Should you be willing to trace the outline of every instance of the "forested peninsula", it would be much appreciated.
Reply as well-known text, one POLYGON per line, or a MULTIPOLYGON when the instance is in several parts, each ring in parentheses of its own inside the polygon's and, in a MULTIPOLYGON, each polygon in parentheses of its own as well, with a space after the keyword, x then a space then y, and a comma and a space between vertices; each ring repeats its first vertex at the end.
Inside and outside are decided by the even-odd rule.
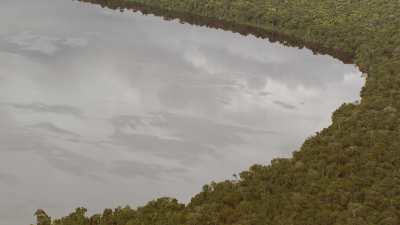
POLYGON ((198 193, 187 205, 181 204, 175 199, 165 198, 155 200, 142 207, 135 209, 128 207, 113 209, 106 209, 103 213, 91 216, 86 215, 86 209, 80 207, 64 218, 52 220, 42 209, 36 212, 38 225, 229 225, 400 225, 400 1, 396 0, 82 0, 118 10, 127 8, 162 16, 168 19, 179 18, 183 21, 217 27, 276 40, 288 45, 311 48, 318 53, 326 53, 345 61, 350 61, 358 65, 361 71, 368 74, 366 85, 361 92, 362 102, 344 104, 332 114, 332 125, 306 140, 301 148, 293 154, 292 159, 274 159, 270 165, 254 165, 247 171, 240 173, 239 179, 205 185, 202 192, 198 193))

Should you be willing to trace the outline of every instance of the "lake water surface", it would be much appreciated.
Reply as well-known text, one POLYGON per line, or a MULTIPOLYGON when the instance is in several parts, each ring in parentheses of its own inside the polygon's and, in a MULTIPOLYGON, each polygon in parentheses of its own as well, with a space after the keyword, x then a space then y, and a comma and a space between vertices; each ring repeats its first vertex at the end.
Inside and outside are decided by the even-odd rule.
POLYGON ((355 65, 347 65, 328 56, 314 56, 310 50, 290 48, 250 36, 243 36, 229 32, 184 24, 138 13, 114 11, 97 6, 68 0, 0 0, 0 225, 26 225, 33 222, 33 213, 38 208, 44 208, 51 216, 65 215, 77 206, 84 206, 95 212, 105 208, 128 204, 137 206, 157 197, 170 196, 186 202, 207 183, 226 179, 256 163, 268 164, 274 157, 289 157, 292 151, 299 149, 304 139, 329 125, 331 113, 343 103, 357 101, 364 81, 355 65))

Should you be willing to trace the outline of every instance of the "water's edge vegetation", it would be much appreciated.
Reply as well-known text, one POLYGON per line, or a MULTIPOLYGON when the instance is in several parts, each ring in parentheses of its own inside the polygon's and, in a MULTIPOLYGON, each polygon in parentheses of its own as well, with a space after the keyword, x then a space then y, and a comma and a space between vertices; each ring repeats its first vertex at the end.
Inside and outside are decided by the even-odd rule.
POLYGON ((89 217, 85 215, 87 209, 79 208, 66 217, 52 221, 42 209, 36 212, 39 225, 219 225, 227 224, 244 225, 376 225, 400 225, 400 40, 400 2, 396 0, 351 0, 343 1, 321 0, 139 0, 82 0, 115 9, 129 8, 170 18, 180 18, 182 21, 240 32, 279 41, 285 44, 300 47, 307 47, 319 53, 327 53, 347 62, 353 62, 359 66, 362 71, 369 74, 366 85, 361 92, 362 100, 360 104, 343 104, 332 116, 332 125, 305 141, 300 150, 293 153, 293 157, 289 159, 275 159, 268 166, 255 165, 240 174, 240 179, 205 185, 202 192, 193 197, 188 205, 179 204, 175 199, 163 198, 149 202, 146 206, 135 209, 128 208, 106 209, 103 213, 89 217))

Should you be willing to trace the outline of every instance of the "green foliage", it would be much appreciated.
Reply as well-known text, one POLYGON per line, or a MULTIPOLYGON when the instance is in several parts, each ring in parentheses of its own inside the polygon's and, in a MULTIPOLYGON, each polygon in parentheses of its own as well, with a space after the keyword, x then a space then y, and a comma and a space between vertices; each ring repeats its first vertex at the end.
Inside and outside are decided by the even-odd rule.
POLYGON ((53 225, 84 225, 88 224, 89 220, 89 219, 86 218, 85 215, 87 211, 85 208, 78 208, 74 210, 76 211, 72 213, 68 216, 59 220, 55 220, 53 223, 53 225))
MULTIPOLYGON (((118 208, 114 210, 110 209, 105 209, 102 214, 93 215, 89 219, 86 215, 87 210, 83 208, 77 208, 75 212, 63 218, 59 219, 53 221, 52 225, 175 225, 184 224, 185 220, 183 212, 185 208, 184 204, 179 204, 177 200, 169 198, 162 198, 150 202, 145 206, 135 210, 130 208, 131 207, 118 208)), ((50 225, 50 219, 48 223, 38 223, 38 225, 50 225)))
POLYGON ((42 209, 38 209, 35 213, 35 215, 37 219, 37 225, 51 225, 51 219, 42 209))
MULTIPOLYGON (((203 191, 196 195, 186 207, 175 200, 167 198, 157 200, 137 209, 126 208, 108 209, 101 214, 86 218, 84 209, 78 209, 67 217, 54 221, 52 225, 258 225, 400 225, 400 41, 400 2, 396 0, 81 0, 100 4, 114 9, 125 8, 137 9, 169 18, 177 17, 186 22, 228 29, 245 34, 251 33, 287 44, 302 47, 306 46, 320 53, 328 53, 345 60, 343 55, 350 55, 363 72, 369 73, 367 82, 361 93, 362 99, 361 104, 343 104, 332 116, 332 125, 305 141, 301 149, 295 152, 291 159, 277 159, 267 166, 256 165, 241 173, 239 180, 222 182, 204 186, 203 191)), ((50 225, 50 219, 43 211, 37 210, 38 225, 50 225)))

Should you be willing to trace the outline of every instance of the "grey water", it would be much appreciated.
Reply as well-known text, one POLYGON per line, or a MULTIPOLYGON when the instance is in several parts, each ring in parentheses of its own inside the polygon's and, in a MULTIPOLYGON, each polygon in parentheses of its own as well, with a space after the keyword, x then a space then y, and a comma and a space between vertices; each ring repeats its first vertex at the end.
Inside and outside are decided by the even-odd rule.
POLYGON ((290 157, 292 152, 299 149, 304 140, 329 125, 332 112, 344 103, 358 101, 364 81, 355 65, 347 65, 329 56, 315 55, 307 49, 290 48, 265 40, 224 31, 163 20, 154 16, 145 16, 138 12, 120 12, 70 0, 1 0, 0 8, 0 225, 26 225, 34 222, 33 214, 37 208, 43 208, 53 216, 65 215, 78 206, 87 207, 91 213, 110 207, 129 205, 138 206, 158 197, 172 196, 185 203, 207 183, 227 179, 256 163, 267 164, 275 157, 290 157))

